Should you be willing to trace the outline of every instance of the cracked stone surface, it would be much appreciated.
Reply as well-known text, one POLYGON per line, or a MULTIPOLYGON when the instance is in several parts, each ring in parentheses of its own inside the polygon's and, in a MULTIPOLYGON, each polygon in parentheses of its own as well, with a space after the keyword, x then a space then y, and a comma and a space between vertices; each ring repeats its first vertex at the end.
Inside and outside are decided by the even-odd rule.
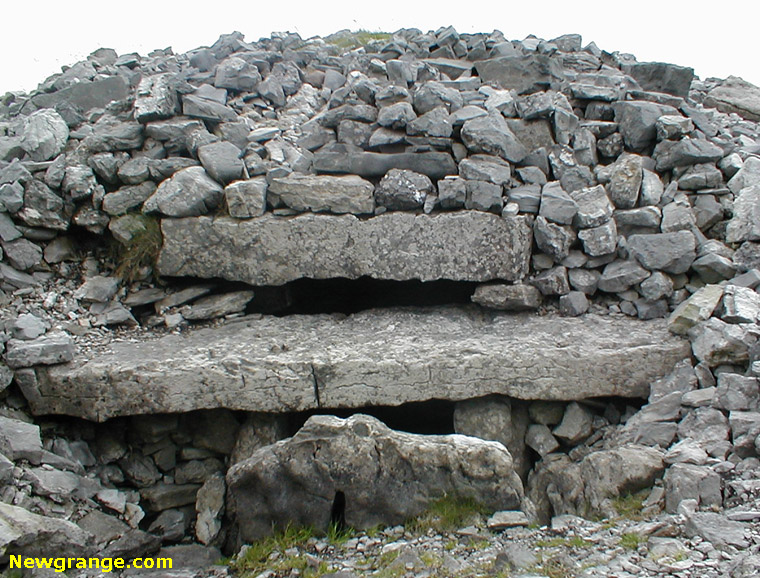
POLYGON ((673 369, 674 364, 690 355, 688 342, 669 333, 662 320, 640 321, 619 316, 587 315, 581 319, 523 314, 485 313, 474 307, 370 310, 353 315, 302 315, 285 317, 251 316, 214 329, 204 329, 141 343, 113 343, 87 360, 83 355, 71 363, 28 370, 17 378, 35 414, 65 414, 100 421, 119 415, 180 412, 223 407, 257 412, 285 412, 311 409, 389 405, 434 399, 461 400, 497 393, 521 399, 578 400, 601 396, 647 397, 650 383, 673 369))

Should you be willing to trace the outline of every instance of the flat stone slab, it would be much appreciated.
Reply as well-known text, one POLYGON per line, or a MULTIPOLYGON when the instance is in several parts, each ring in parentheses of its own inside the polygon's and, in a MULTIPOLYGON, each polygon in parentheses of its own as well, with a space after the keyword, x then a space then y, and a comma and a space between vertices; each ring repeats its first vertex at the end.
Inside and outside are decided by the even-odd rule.
POLYGON ((524 217, 505 218, 477 210, 431 215, 391 212, 367 219, 360 219, 353 215, 315 215, 310 213, 288 218, 269 215, 246 220, 205 217, 162 220, 163 246, 157 264, 162 276, 187 276, 241 281, 254 285, 279 285, 301 278, 319 279, 372 277, 377 279, 425 281, 443 279, 481 282, 499 279, 513 281, 525 277, 528 271, 532 240, 531 226, 524 217))
POLYGON ((104 351, 57 366, 38 367, 17 378, 35 414, 65 414, 100 421, 117 416, 219 408, 263 412, 286 412, 322 408, 355 408, 430 400, 462 400, 496 393, 527 400, 579 400, 601 396, 647 397, 650 383, 671 371, 676 363, 690 355, 689 342, 667 332, 665 320, 643 321, 621 317, 589 315, 578 318, 492 312, 472 307, 368 310, 354 315, 274 316, 249 316, 220 327, 196 330, 143 343, 114 343, 104 351))

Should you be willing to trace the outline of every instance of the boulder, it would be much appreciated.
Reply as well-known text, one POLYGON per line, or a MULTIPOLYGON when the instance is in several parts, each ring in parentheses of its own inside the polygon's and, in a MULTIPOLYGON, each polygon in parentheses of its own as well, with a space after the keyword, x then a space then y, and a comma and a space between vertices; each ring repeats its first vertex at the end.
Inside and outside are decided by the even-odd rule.
POLYGON ((760 121, 760 88, 738 77, 730 76, 708 92, 704 102, 705 106, 715 107, 724 112, 738 114, 747 120, 760 121))
POLYGON ((84 354, 69 364, 37 368, 17 380, 35 414, 65 414, 101 421, 120 415, 180 412, 221 407, 236 410, 280 413, 310 409, 402 404, 433 399, 462 400, 496 393, 519 399, 576 400, 608 396, 646 397, 651 382, 671 371, 675 363, 689 356, 689 342, 669 335, 662 320, 647 321, 592 315, 577 318, 491 312, 467 308, 431 308, 422 310, 370 310, 339 319, 329 315, 247 318, 216 327, 165 337, 145 343, 113 343, 88 359, 84 354), (135 384, 151 383, 150 389, 135 384))
POLYGON ((160 184, 153 195, 146 200, 143 206, 143 211, 147 213, 158 213, 171 217, 185 217, 203 215, 216 208, 223 198, 223 188, 207 174, 203 167, 194 166, 178 171, 175 175, 160 184))
POLYGON ((0 562, 7 565, 10 555, 25 557, 43 557, 60 556, 87 557, 95 554, 95 540, 92 534, 82 529, 75 524, 66 520, 34 514, 22 508, 0 502, 0 562))
POLYGON ((457 166, 451 155, 445 152, 388 153, 388 154, 360 151, 335 152, 327 151, 323 152, 319 151, 314 155, 313 164, 314 168, 318 173, 343 174, 354 174, 365 178, 382 177, 391 169, 405 169, 424 174, 434 180, 457 174, 457 166))
POLYGON ((164 243, 159 257, 158 268, 162 275, 216 278, 246 282, 252 285, 279 285, 295 279, 306 277, 319 279, 341 277, 355 279, 364 275, 375 278, 400 280, 415 279, 425 280, 442 279, 489 281, 494 279, 517 280, 527 273, 531 239, 529 226, 523 217, 504 218, 477 211, 419 215, 402 212, 391 212, 362 221, 351 215, 316 215, 306 214, 285 220, 270 215, 238 222, 230 218, 164 219, 162 225, 164 243))
POLYGON ((23 139, 21 143, 22 148, 28 153, 30 158, 35 161, 48 161, 59 155, 64 148, 69 137, 69 129, 65 121, 55 110, 45 109, 34 112, 27 117, 24 127, 23 139))
POLYGON ((278 195, 285 205, 297 211, 328 212, 340 214, 348 213, 355 214, 369 214, 373 213, 375 206, 373 198, 374 184, 357 176, 348 176, 308 175, 292 174, 285 177, 274 178, 268 187, 269 192, 278 195))
POLYGON ((519 162, 523 160, 528 152, 525 147, 512 132, 503 116, 498 113, 491 113, 487 116, 475 118, 465 122, 461 130, 462 141, 469 150, 474 153, 483 153, 498 156, 511 162, 519 162))
POLYGON ((295 436, 259 450, 251 458, 232 467, 227 474, 230 501, 229 508, 237 526, 240 541, 256 540, 290 524, 309 526, 325 532, 333 518, 339 515, 351 528, 366 529, 380 524, 387 526, 399 524, 421 513, 435 501, 447 495, 472 498, 492 510, 513 510, 522 507, 523 486, 514 469, 512 457, 501 443, 463 436, 424 436, 393 431, 378 420, 369 416, 358 414, 344 420, 331 416, 312 416, 295 436))

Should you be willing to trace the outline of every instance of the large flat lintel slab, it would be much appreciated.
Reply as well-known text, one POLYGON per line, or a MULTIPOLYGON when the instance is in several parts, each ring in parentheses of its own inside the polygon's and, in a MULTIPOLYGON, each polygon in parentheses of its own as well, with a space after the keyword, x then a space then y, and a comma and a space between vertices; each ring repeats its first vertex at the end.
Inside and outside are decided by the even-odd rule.
POLYGON ((370 310, 350 316, 328 315, 276 317, 252 316, 217 328, 197 330, 141 343, 117 343, 95 356, 56 366, 40 367, 20 382, 35 414, 65 414, 100 421, 116 416, 218 408, 275 413, 322 408, 356 408, 430 400, 461 400, 495 393, 527 400, 578 400, 602 396, 647 397, 649 384, 690 354, 689 342, 669 334, 662 320, 644 321, 620 317, 589 315, 578 318, 483 312, 474 307, 456 308, 370 310))
POLYGON ((477 210, 433 215, 393 212, 367 219, 360 219, 353 215, 325 215, 305 214, 289 218, 270 215, 246 220, 204 217, 162 220, 163 245, 158 262, 160 275, 218 278, 258 285, 279 285, 301 278, 323 279, 371 277, 377 279, 426 281, 444 279, 482 282, 499 279, 511 281, 527 276, 532 240, 531 226, 524 217, 505 218, 477 210))

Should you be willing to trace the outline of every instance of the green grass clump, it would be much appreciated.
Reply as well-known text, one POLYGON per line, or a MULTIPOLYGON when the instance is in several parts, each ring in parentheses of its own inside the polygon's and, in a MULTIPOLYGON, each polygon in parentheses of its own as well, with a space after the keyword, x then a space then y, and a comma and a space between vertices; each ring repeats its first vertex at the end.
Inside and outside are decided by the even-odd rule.
POLYGON ((489 510, 472 498, 449 495, 434 502, 427 511, 407 523, 405 528, 413 534, 425 534, 431 529, 437 533, 449 532, 477 522, 481 516, 489 514, 489 510))
POLYGON ((125 244, 114 242, 116 267, 116 274, 126 283, 131 283, 139 277, 140 270, 145 267, 152 267, 154 271, 163 240, 158 219, 152 216, 144 215, 135 215, 134 218, 132 238, 125 244))
POLYGON ((631 550, 637 550, 641 543, 642 539, 640 535, 636 533, 625 533, 621 535, 620 541, 620 545, 625 548, 631 550))
POLYGON ((535 545, 544 548, 557 548, 561 547, 572 548, 586 548, 591 547, 593 543, 578 536, 574 536, 570 537, 559 537, 548 540, 540 540, 536 541, 535 545))
POLYGON ((634 521, 640 521, 644 519, 642 514, 643 504, 648 494, 648 490, 644 490, 639 492, 618 497, 613 500, 613 506, 618 513, 620 517, 634 521))
POLYGON ((362 29, 354 32, 348 30, 336 33, 325 38, 326 42, 342 49, 351 50, 368 45, 374 42, 388 42, 392 37, 390 33, 382 32, 374 32, 362 29))
POLYGON ((298 570, 300 576, 307 578, 314 578, 320 576, 328 571, 327 565, 316 569, 309 567, 305 556, 301 553, 294 555, 288 555, 284 552, 293 548, 301 549, 305 548, 307 541, 314 536, 313 529, 306 527, 289 526, 272 535, 252 543, 242 557, 232 562, 231 567, 234 571, 255 576, 266 570, 289 573, 293 570, 298 570))

